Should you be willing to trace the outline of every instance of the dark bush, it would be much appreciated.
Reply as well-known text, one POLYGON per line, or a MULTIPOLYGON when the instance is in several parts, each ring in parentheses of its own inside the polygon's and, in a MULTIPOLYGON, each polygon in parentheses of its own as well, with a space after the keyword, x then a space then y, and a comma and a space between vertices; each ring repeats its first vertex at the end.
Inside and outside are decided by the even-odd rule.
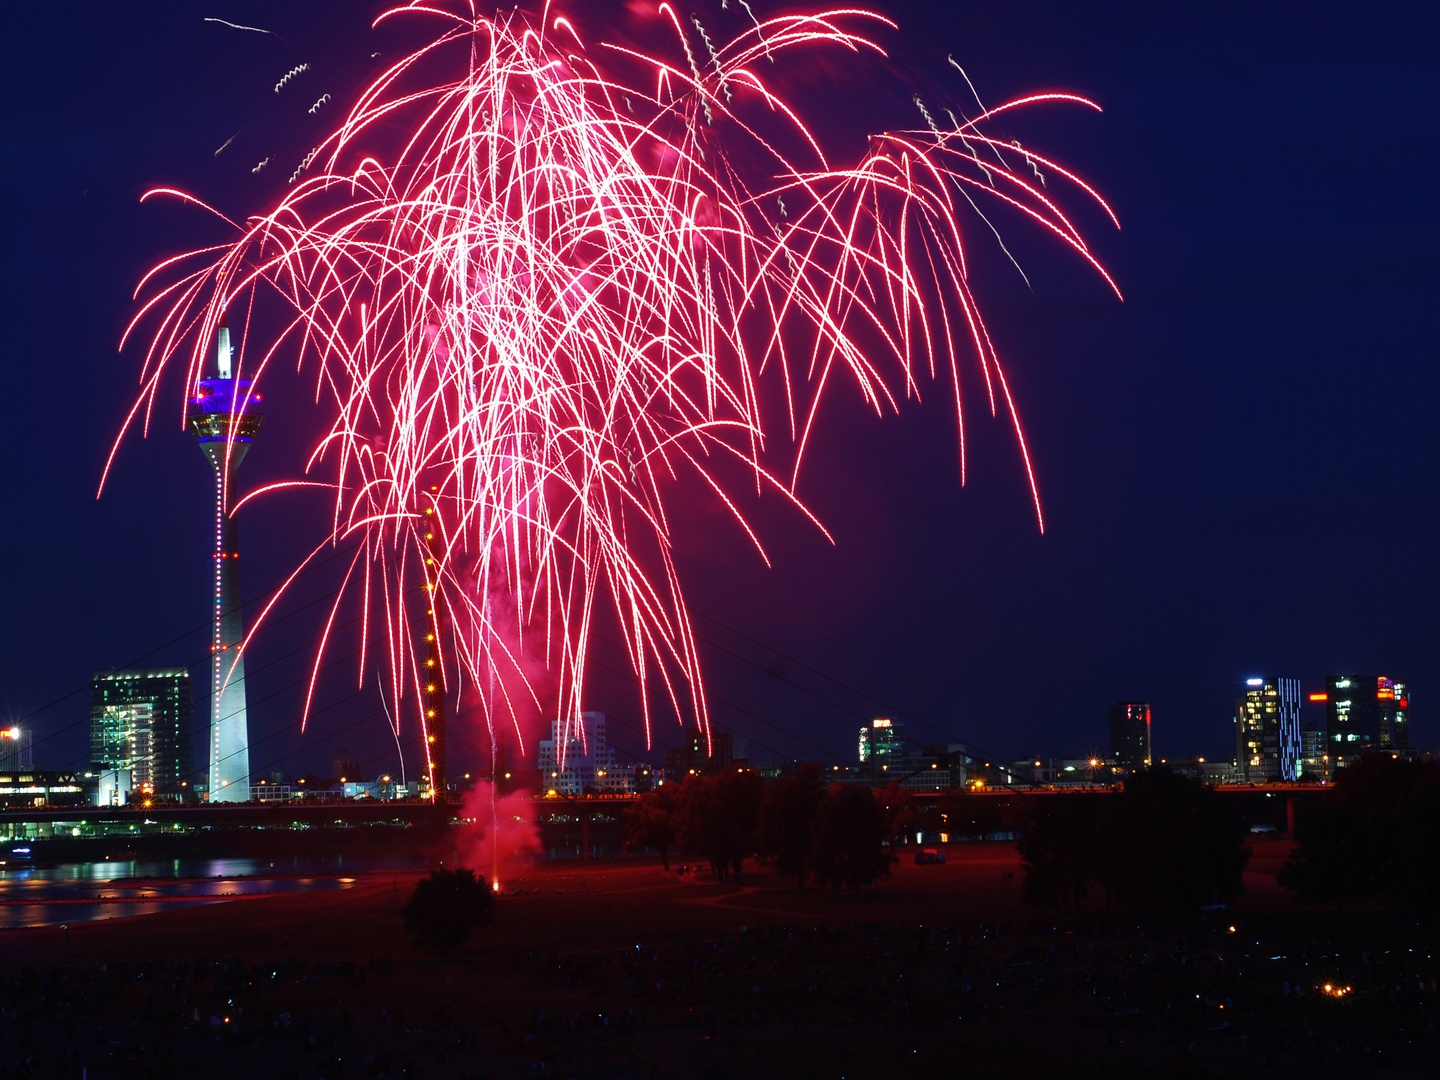
POLYGON ((477 927, 491 924, 494 918, 495 898, 487 880, 470 868, 438 869, 418 883, 403 911, 405 926, 412 934, 415 945, 441 952, 452 952, 463 944, 477 927))

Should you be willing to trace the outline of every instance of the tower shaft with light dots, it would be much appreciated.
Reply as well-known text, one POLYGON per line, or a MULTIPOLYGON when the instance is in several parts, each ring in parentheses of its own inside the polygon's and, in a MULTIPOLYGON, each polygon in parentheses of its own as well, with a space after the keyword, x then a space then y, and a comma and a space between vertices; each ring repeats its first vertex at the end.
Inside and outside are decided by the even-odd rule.
MULTIPOLYGON (((445 627, 445 611, 437 577, 427 573, 426 600, 426 650, 425 669, 422 679, 422 730, 424 734, 427 766, 433 799, 444 800, 448 785, 447 759, 445 678, 442 639, 445 627)), ((441 546, 437 532, 439 522, 432 507, 424 509, 428 568, 434 568, 441 546)))
POLYGON ((251 382, 232 378, 229 330, 222 315, 217 337, 214 377, 201 377, 189 402, 188 425, 211 464, 214 475, 214 536, 211 724, 209 742, 209 797, 212 802, 240 802, 249 800, 250 789, 245 671, 243 655, 244 628, 240 594, 238 524, 229 509, 233 505, 235 475, 264 419, 257 410, 261 395, 253 391, 251 382))

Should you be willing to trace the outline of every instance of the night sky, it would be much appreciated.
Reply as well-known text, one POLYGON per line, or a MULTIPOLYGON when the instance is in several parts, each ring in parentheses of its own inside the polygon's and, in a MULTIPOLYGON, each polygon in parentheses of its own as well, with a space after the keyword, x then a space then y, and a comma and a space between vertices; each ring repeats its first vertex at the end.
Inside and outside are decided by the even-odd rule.
MULTIPOLYGON (((822 132, 861 143, 868 120, 915 126, 908 97, 964 93, 944 55, 954 53, 988 104, 1034 89, 1071 88, 1106 110, 1052 109, 1013 123, 1013 135, 1057 156, 1100 188, 1122 218, 1121 233, 1089 211, 1079 221, 1126 296, 1122 304, 1076 259, 1015 223, 1005 229, 1035 287, 1029 291, 979 231, 971 230, 986 310, 1026 421, 1047 521, 1040 535, 1008 425, 971 413, 969 483, 959 486, 954 418, 941 385, 882 420, 865 412, 848 386, 833 395, 799 490, 835 536, 835 547, 773 499, 754 509, 773 569, 699 503, 682 515, 678 556, 705 644, 717 725, 743 740, 752 758, 852 760, 861 717, 901 712, 921 742, 953 735, 1004 758, 1104 750, 1106 705, 1124 697, 1152 702, 1156 755, 1230 756, 1232 703, 1248 675, 1298 675, 1315 690, 1328 672, 1381 673, 1411 683, 1418 745, 1435 746, 1440 688, 1438 637, 1436 369, 1440 41, 1433 5, 1058 3, 912 3, 887 7, 901 22, 890 72, 818 68, 805 101, 822 132)), ((0 713, 35 729, 37 765, 73 768, 88 757, 88 677, 103 666, 190 664, 206 688, 209 466, 179 425, 179 386, 147 439, 126 441, 102 499, 94 498, 105 458, 134 392, 139 351, 116 352, 139 274, 163 256, 224 238, 200 213, 137 199, 151 185, 175 185, 240 215, 269 206, 324 119, 304 116, 309 101, 331 91, 330 121, 412 30, 371 32, 368 4, 39 3, 8 12, 3 63, 4 392, 0 394, 0 713), (272 83, 298 62, 314 64, 301 92, 280 101, 272 83), (278 39, 201 22, 208 15, 276 31, 278 39)), ((375 690, 356 693, 352 630, 342 631, 309 728, 299 731, 300 699, 334 566, 303 578, 281 621, 257 640, 250 661, 252 771, 322 772, 339 745, 380 772, 396 764, 375 690)), ((290 494, 251 504, 240 517, 246 595, 262 595, 324 535, 324 505, 290 494)), ((266 386, 267 425, 240 474, 246 486, 296 474, 320 424, 303 377, 266 386)), ((641 753, 634 696, 624 680, 597 666, 588 703, 613 715, 612 740, 641 753)), ((619 655, 600 642, 596 659, 619 668, 619 655)), ((655 734, 660 746, 677 738, 672 720, 655 734)), ((718 22, 719 0, 694 5, 718 22)), ((463 768, 479 759, 457 743, 463 768)))

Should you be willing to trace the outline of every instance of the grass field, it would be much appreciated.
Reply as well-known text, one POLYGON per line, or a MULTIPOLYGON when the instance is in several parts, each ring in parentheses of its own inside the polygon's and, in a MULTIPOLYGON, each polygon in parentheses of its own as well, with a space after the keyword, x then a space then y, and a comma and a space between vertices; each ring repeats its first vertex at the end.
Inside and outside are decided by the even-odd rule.
POLYGON ((1257 839, 1243 899, 1230 912, 1143 918, 1104 910, 1097 899, 1085 911, 1038 911, 1022 904, 1022 869, 1010 844, 954 845, 944 866, 897 865, 893 879, 858 894, 796 887, 764 870, 749 871, 738 886, 663 871, 655 859, 546 864, 505 885, 495 923, 454 956, 432 957, 410 948, 399 913, 417 874, 360 877, 348 891, 267 896, 71 927, 66 948, 58 928, 0 933, 0 1076, 165 1077, 188 1075, 341 1080, 370 1076, 482 1077, 901 1076, 929 1074, 1022 1077, 1060 1071, 1070 1076, 1313 1076, 1320 1070, 1434 1076, 1435 937, 1386 913, 1299 913, 1272 878, 1289 845, 1257 839))

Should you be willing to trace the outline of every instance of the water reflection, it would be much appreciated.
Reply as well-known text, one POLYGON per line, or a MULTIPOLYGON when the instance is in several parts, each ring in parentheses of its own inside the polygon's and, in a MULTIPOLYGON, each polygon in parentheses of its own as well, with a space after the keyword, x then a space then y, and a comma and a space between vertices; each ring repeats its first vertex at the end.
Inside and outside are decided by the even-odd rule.
POLYGON ((56 925, 145 914, 259 894, 340 890, 353 888, 359 874, 425 865, 424 860, 402 856, 366 859, 338 855, 316 856, 295 855, 273 858, 234 858, 100 861, 25 868, 8 867, 0 872, 0 928, 56 925))

